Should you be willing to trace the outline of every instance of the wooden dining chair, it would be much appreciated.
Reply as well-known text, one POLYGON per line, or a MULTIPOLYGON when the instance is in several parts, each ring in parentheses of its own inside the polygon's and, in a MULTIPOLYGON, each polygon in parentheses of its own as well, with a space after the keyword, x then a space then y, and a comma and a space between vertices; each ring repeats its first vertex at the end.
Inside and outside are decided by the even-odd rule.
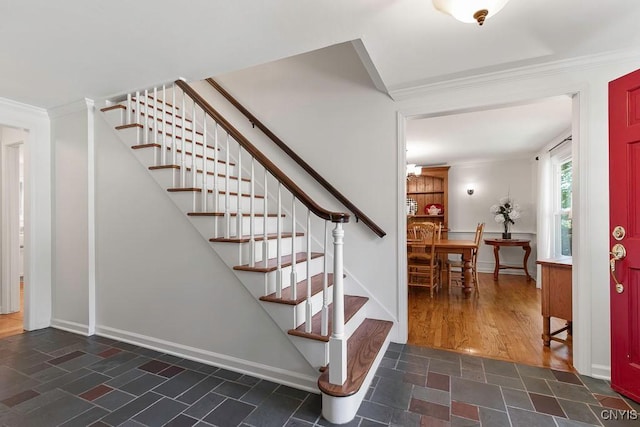
POLYGON ((435 242, 438 240, 439 228, 435 223, 414 223, 408 231, 412 242, 410 246, 410 250, 407 255, 408 263, 408 286, 413 287, 424 287, 430 289, 430 296, 433 297, 434 291, 437 291, 440 285, 440 267, 435 254, 435 242))
MULTIPOLYGON (((478 253, 482 237, 485 224, 483 223, 478 223, 477 225, 474 239, 475 247, 472 251, 471 265, 472 269, 472 284, 476 292, 479 292, 479 277, 477 267, 477 263, 478 253)), ((464 270, 464 263, 460 260, 447 260, 447 267, 449 290, 455 284, 458 286, 463 286, 464 270)))

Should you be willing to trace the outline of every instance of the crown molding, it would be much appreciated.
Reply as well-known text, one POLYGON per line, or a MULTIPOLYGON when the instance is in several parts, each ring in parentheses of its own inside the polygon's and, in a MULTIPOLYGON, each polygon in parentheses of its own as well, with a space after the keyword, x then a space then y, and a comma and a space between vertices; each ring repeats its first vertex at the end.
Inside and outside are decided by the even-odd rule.
POLYGON ((640 49, 627 49, 554 61, 546 62, 538 64, 513 68, 506 70, 479 74, 474 76, 458 78, 432 83, 415 85, 407 87, 389 88, 389 94, 395 101, 399 101, 447 90, 486 85, 548 75, 555 75, 572 71, 598 68, 611 63, 632 60, 637 60, 640 55, 640 49))
POLYGON ((23 103, 9 99, 5 98, 0 98, 0 107, 15 111, 19 111, 24 113, 33 114, 41 116, 48 117, 46 109, 23 103))
POLYGON ((59 118, 67 115, 85 111, 92 110, 94 105, 94 101, 88 98, 84 98, 71 103, 55 107, 47 110, 50 118, 53 119, 59 118))

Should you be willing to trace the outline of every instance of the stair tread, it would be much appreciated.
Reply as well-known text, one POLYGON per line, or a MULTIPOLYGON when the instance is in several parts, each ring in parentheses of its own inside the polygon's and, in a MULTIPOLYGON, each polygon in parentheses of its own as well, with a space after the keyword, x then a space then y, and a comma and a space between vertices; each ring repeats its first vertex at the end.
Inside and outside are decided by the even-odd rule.
MULTIPOLYGON (((328 335, 321 335, 322 317, 322 313, 320 312, 316 313, 312 318, 312 329, 310 333, 305 332, 306 321, 295 329, 288 330, 288 334, 318 340, 328 342, 332 331, 332 325, 333 303, 328 306, 328 335)), ((344 322, 346 323, 365 305, 369 298, 357 296, 345 295, 344 300, 344 322)))
MULTIPOLYGON (((234 270, 258 272, 271 272, 277 270, 277 258, 272 258, 267 260, 266 266, 263 262, 256 263, 253 267, 248 264, 236 266, 233 267, 234 270)), ((291 265, 293 260, 292 255, 281 256, 281 267, 287 267, 291 265)), ((296 254, 296 263, 307 262, 307 256, 306 252, 300 252, 296 254)), ((322 257, 325 254, 316 252, 311 252, 311 259, 322 257)))
MULTIPOLYGON (((244 235, 240 237, 220 238, 210 238, 209 241, 211 242, 226 243, 245 243, 250 242, 252 236, 248 235, 244 235)), ((267 240, 273 240, 277 239, 277 233, 267 233, 267 240)), ((256 241, 264 241, 264 234, 255 234, 254 239, 256 241)), ((293 234, 290 232, 284 232, 280 234, 282 238, 290 238, 293 234)), ((304 236, 304 233, 300 232, 296 232, 296 236, 304 236)))
MULTIPOLYGON (((262 301, 291 305, 296 305, 302 302, 306 299, 307 282, 306 278, 296 284, 297 297, 294 301, 291 296, 293 289, 289 286, 282 290, 281 298, 277 298, 276 293, 274 293, 258 298, 262 301)), ((311 277, 311 292, 312 296, 315 295, 323 290, 324 276, 322 272, 311 277)), ((327 279, 327 285, 328 287, 333 285, 333 274, 329 272, 327 279)))
MULTIPOLYGON (((176 169, 181 169, 180 165, 167 164, 169 165, 149 166, 149 170, 176 169)), ((238 180, 238 176, 229 176, 229 180, 238 180)), ((217 177, 226 178, 226 174, 218 173, 217 177)), ((248 178, 243 177, 242 180, 244 182, 249 182, 252 181, 248 178)), ((207 171, 207 175, 214 175, 214 171, 207 171)), ((197 173, 203 173, 202 169, 197 169, 197 173)), ((191 168, 186 166, 186 170, 190 172, 191 168)))
POLYGON ((367 375, 372 367, 376 357, 380 351, 393 325, 390 321, 371 319, 367 318, 350 337, 347 343, 347 377, 345 383, 341 385, 336 385, 329 383, 329 378, 330 366, 321 374, 318 380, 319 389, 326 394, 337 397, 343 397, 350 396, 358 392, 362 386, 367 375))
MULTIPOLYGON (((168 188, 167 191, 170 192, 202 192, 202 188, 198 187, 177 187, 175 188, 168 188)), ((258 199, 263 199, 265 196, 254 194, 254 197, 258 199)), ((229 196, 238 196, 238 192, 229 192, 229 196)), ((241 193, 241 197, 251 197, 251 195, 247 193, 241 193)), ((228 194, 225 191, 220 190, 217 194, 224 195, 228 194)), ((207 189, 208 193, 213 193, 213 189, 207 189)))
MULTIPOLYGON (((223 212, 190 212, 186 214, 189 216, 207 216, 222 217, 226 214, 223 212)), ((278 217, 277 213, 269 213, 266 217, 278 217)), ((254 213, 254 217, 264 217, 264 214, 260 213, 254 213)), ((248 217, 252 214, 248 213, 242 213, 242 217, 248 217)), ((237 216, 237 212, 230 212, 230 216, 237 216)), ((280 216, 285 217, 285 215, 283 214, 280 216)))
POLYGON ((116 104, 111 106, 101 108, 100 112, 105 112, 118 109, 126 109, 126 106, 120 104, 116 104))

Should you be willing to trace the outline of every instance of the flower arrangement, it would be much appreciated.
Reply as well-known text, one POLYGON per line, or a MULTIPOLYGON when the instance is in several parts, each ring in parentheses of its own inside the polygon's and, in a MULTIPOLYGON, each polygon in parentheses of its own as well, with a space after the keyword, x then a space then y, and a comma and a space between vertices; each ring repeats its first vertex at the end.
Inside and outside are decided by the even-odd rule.
POLYGON ((515 220, 521 217, 521 213, 519 205, 512 200, 509 196, 507 196, 500 199, 499 204, 491 205, 490 212, 495 215, 494 218, 497 223, 502 223, 504 227, 504 231, 503 238, 507 239, 510 238, 509 229, 511 225, 515 224, 515 220))

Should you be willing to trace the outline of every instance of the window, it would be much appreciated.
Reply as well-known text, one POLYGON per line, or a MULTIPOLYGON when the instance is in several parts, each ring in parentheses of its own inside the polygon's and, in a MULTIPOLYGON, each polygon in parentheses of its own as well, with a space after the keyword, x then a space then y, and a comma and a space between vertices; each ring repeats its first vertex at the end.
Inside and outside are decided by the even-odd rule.
POLYGON ((554 221, 552 233, 552 252, 554 256, 572 256, 572 170, 571 143, 563 145, 551 153, 551 157, 553 168, 553 203, 554 221))

